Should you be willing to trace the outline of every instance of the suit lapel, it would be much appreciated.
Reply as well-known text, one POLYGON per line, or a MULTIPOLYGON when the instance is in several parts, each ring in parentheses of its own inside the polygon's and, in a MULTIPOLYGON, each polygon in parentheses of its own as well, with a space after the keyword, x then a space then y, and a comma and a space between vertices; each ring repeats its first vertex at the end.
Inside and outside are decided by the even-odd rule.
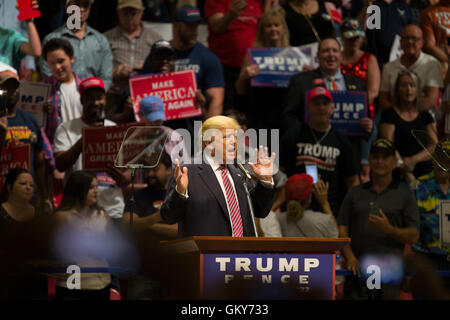
POLYGON ((204 164, 199 167, 200 169, 198 172, 200 176, 208 190, 212 193, 219 203, 219 205, 229 221, 229 216, 226 202, 225 197, 215 174, 212 169, 212 167, 208 164, 204 164))

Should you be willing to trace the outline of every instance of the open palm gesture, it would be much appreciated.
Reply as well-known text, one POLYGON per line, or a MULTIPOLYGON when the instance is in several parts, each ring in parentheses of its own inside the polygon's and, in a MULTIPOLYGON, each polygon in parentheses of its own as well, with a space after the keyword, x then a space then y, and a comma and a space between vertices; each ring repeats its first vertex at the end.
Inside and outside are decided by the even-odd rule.
POLYGON ((259 149, 255 147, 255 151, 257 156, 257 160, 256 164, 248 162, 250 166, 261 181, 271 182, 274 171, 275 152, 269 157, 268 151, 267 147, 260 146, 259 149))

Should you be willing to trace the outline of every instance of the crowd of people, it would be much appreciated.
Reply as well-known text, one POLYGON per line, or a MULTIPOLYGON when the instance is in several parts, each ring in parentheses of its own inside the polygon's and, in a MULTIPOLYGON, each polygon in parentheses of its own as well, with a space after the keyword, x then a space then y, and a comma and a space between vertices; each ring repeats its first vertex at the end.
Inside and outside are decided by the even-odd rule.
MULTIPOLYGON (((273 177, 260 173, 260 163, 247 166, 255 183, 254 195, 256 222, 259 237, 348 237, 352 240, 342 251, 342 266, 353 273, 345 281, 341 299, 396 299, 407 289, 399 283, 385 283, 376 295, 365 289, 360 277, 361 261, 368 255, 425 256, 440 270, 450 271, 450 248, 440 243, 440 200, 449 200, 450 164, 442 155, 450 151, 450 83, 449 60, 450 0, 413 1, 409 0, 344 1, 298 0, 240 0, 158 1, 150 8, 141 0, 96 1, 90 0, 66 0, 63 6, 47 9, 50 1, 32 0, 32 6, 42 11, 42 17, 23 21, 17 20, 18 10, 10 1, 0 0, 0 141, 3 167, 8 167, 8 156, 19 145, 30 145, 29 168, 2 169, 2 202, 0 206, 0 254, 6 256, 20 244, 8 245, 33 229, 32 237, 38 239, 36 224, 48 231, 70 226, 97 234, 127 229, 133 216, 133 232, 150 237, 148 241, 156 248, 160 241, 193 235, 247 236, 255 233, 247 223, 248 209, 240 200, 242 190, 236 185, 237 173, 208 160, 213 171, 207 179, 218 179, 221 185, 207 186, 203 167, 179 165, 194 155, 190 153, 194 139, 194 120, 217 129, 279 129, 279 170, 273 177), (133 123, 137 122, 156 127, 170 137, 157 167, 143 170, 135 186, 131 184, 132 172, 112 164, 96 172, 83 170, 83 129, 133 123), (163 100, 153 95, 142 99, 136 113, 129 85, 130 76, 172 72, 194 69, 197 88, 194 105, 203 112, 201 116, 172 120, 166 119, 163 100), (291 76, 288 87, 260 87, 252 85, 252 79, 260 74, 260 65, 252 63, 248 49, 262 47, 277 48, 296 47, 314 44, 318 55, 310 57, 314 64, 291 76), (359 118, 360 135, 347 135, 333 128, 333 91, 367 93, 366 116, 359 118), (50 86, 49 98, 43 105, 44 123, 40 125, 34 116, 18 107, 21 84, 29 81, 46 83, 50 86), (172 39, 165 39, 144 21, 171 21, 172 39), (68 7, 73 5, 80 7, 80 25, 75 28, 62 19, 68 7), (379 7, 380 28, 369 27, 372 17, 365 11, 371 4, 379 7), (419 129, 428 139, 427 151, 411 133, 419 129), (199 26, 207 24, 208 46, 199 42, 199 26), (184 129, 191 133, 192 141, 184 142, 177 129, 184 129), (306 172, 306 166, 313 164, 317 169, 315 180, 306 172), (216 190, 219 203, 203 196, 216 190), (113 13, 117 19, 102 18, 101 11, 113 13), (230 214, 230 221, 223 218, 222 210, 230 214), (211 228, 207 232, 203 227, 207 222, 211 228), (197 216, 185 212, 197 211, 197 216)), ((109 298, 110 289, 121 291, 117 275, 113 272, 84 274, 82 289, 75 294, 66 286, 67 276, 56 277, 57 298, 109 298)), ((128 298, 163 298, 157 270, 130 279, 128 298)), ((109 267, 103 258, 77 257, 81 266, 109 267)), ((27 251, 23 259, 14 254, 5 271, 38 256, 27 251)), ((25 292, 3 289, 0 296, 25 292)), ((442 278, 442 286, 449 288, 450 277, 442 278)), ((266 158, 270 158, 273 141, 268 146, 266 158)), ((422 298, 421 293, 413 291, 413 298, 422 298)), ((224 147, 231 141, 224 135, 224 147)), ((46 239, 35 242, 36 247, 46 239)))

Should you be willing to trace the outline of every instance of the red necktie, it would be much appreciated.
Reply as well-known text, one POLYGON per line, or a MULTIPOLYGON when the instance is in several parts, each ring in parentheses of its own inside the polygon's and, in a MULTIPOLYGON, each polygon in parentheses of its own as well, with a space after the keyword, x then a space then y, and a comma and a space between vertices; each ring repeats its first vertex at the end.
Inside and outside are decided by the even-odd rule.
POLYGON ((226 196, 226 200, 228 204, 232 225, 233 235, 235 237, 243 237, 243 231, 242 220, 239 207, 236 196, 227 173, 226 167, 220 167, 223 182, 225 189, 226 196))
POLYGON ((333 77, 329 77, 329 81, 331 82, 331 87, 332 91, 338 91, 338 87, 335 81, 335 78, 333 77))

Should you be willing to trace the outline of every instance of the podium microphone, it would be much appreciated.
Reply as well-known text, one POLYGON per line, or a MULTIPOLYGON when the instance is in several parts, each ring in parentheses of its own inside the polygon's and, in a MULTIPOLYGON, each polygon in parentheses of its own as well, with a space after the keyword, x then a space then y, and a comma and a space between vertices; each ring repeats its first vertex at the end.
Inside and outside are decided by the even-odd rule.
POLYGON ((247 178, 251 180, 252 178, 250 174, 246 168, 241 164, 240 163, 236 163, 236 165, 242 172, 247 178))
MULTIPOLYGON (((255 237, 258 237, 258 231, 256 226, 254 210, 250 193, 245 179, 242 179, 243 184, 246 194, 249 207, 252 224, 255 235, 255 237)), ((235 164, 244 175, 245 176, 250 180, 252 180, 252 178, 250 174, 246 168, 240 163, 239 164, 236 160, 235 164)))

